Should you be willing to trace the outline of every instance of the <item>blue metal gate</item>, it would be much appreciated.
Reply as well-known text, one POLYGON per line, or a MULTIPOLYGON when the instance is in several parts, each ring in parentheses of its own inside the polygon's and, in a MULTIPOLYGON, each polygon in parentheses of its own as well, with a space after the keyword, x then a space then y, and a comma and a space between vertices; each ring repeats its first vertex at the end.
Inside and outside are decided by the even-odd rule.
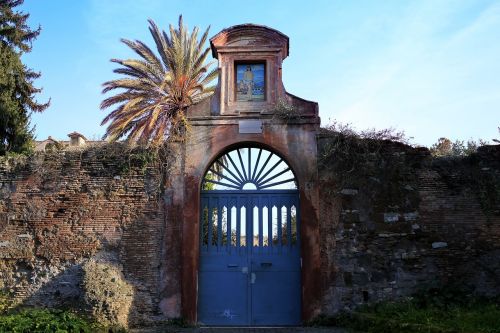
MULTIPOLYGON (((263 181, 275 174, 282 173, 266 183, 282 188, 283 184, 292 182, 295 188, 294 179, 284 182, 280 179, 287 167, 263 168, 266 177, 257 177, 259 170, 258 166, 262 151, 258 154, 259 158, 251 159, 251 148, 246 148, 249 156, 246 170, 240 170, 238 189, 221 190, 225 173, 212 168, 209 170, 221 173, 216 181, 210 171, 205 178, 205 183, 218 183, 220 188, 207 187, 201 192, 200 227, 200 264, 198 282, 198 320, 200 324, 207 325, 235 326, 278 325, 298 325, 301 321, 301 284, 299 200, 297 189, 259 189, 259 178, 263 181), (244 190, 244 183, 253 183, 257 190, 244 190)), ((229 166, 234 155, 226 154, 226 159, 219 159, 223 165, 229 166)), ((238 169, 228 167, 227 171, 238 173, 238 169)), ((244 168, 245 164, 241 160, 239 167, 244 168)))

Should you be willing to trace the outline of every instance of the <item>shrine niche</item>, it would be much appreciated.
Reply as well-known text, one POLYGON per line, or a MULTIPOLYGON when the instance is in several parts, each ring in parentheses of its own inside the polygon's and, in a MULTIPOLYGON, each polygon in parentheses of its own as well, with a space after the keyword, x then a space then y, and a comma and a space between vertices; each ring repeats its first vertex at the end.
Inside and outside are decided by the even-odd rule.
POLYGON ((213 57, 218 59, 219 74, 218 85, 213 97, 190 107, 188 116, 195 122, 198 117, 217 116, 238 116, 253 119, 259 118, 264 119, 266 115, 272 115, 282 106, 288 107, 303 119, 308 119, 319 124, 318 109, 318 104, 295 96, 287 92, 282 81, 282 63, 289 55, 289 38, 282 33, 269 27, 251 24, 244 24, 231 27, 223 30, 210 39, 213 57))
POLYGON ((237 114, 248 112, 266 113, 270 111, 279 99, 285 99, 285 91, 281 79, 281 63, 288 55, 288 37, 276 30, 257 25, 247 24, 224 29, 210 40, 214 58, 218 59, 220 72, 219 83, 220 101, 213 113, 222 115, 237 114))

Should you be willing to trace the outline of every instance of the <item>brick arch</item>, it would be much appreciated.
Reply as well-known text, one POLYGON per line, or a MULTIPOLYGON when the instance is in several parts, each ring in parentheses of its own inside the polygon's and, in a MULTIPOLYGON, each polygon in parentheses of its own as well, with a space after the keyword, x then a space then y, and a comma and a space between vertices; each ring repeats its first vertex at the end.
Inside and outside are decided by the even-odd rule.
POLYGON ((193 127, 193 135, 188 143, 185 173, 181 175, 183 185, 182 204, 177 209, 181 210, 179 217, 182 221, 179 227, 182 232, 182 238, 173 240, 179 243, 182 261, 180 270, 181 290, 181 316, 193 324, 197 322, 197 284, 199 261, 199 214, 201 181, 207 169, 216 158, 229 149, 250 145, 266 148, 282 157, 291 167, 299 185, 301 226, 301 250, 303 263, 302 272, 302 320, 306 321, 311 319, 319 313, 319 303, 321 292, 320 271, 319 234, 318 212, 319 206, 317 175, 316 126, 315 121, 298 126, 282 125, 265 126, 262 134, 241 134, 231 121, 217 124, 209 124, 203 123, 197 126, 196 119, 192 119, 193 127))

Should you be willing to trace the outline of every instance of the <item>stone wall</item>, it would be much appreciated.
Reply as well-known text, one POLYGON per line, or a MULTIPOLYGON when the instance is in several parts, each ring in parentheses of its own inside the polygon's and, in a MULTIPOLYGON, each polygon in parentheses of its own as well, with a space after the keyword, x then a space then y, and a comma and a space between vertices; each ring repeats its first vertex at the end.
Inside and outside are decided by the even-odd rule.
MULTIPOLYGON (((464 158, 433 159, 426 148, 414 148, 398 143, 376 140, 353 141, 325 134, 319 140, 321 287, 321 311, 329 315, 361 304, 400 297, 430 286, 456 286, 481 295, 499 295, 500 289, 500 146, 483 146, 477 154, 464 158)), ((181 315, 181 230, 186 228, 176 218, 182 212, 165 210, 171 205, 173 185, 163 188, 162 184, 169 184, 169 168, 145 151, 128 149, 119 145, 105 145, 84 150, 37 154, 31 157, 1 158, 0 163, 0 287, 19 302, 28 305, 81 308, 85 304, 84 266, 89 261, 111 265, 123 274, 124 284, 133 287, 133 298, 128 318, 130 325, 149 324, 181 315)))
MULTIPOLYGON (((82 281, 84 273, 82 266, 90 258, 112 265, 122 271, 126 280, 135 290, 129 320, 133 324, 145 323, 165 317, 158 307, 159 300, 169 296, 163 294, 165 289, 162 277, 165 272, 164 248, 165 224, 160 173, 150 152, 138 149, 130 150, 118 144, 91 148, 80 151, 67 151, 37 154, 31 157, 2 158, 0 162, 0 287, 20 303, 28 305, 84 308, 82 281)), ((179 304, 172 304, 170 316, 179 315, 179 304)))
POLYGON ((331 314, 363 304, 402 297, 429 288, 449 288, 479 295, 490 296, 500 295, 500 146, 486 146, 470 157, 434 159, 426 148, 415 148, 392 142, 341 137, 327 134, 320 139, 320 194, 321 202, 320 223, 323 285, 322 310, 325 314, 331 314))

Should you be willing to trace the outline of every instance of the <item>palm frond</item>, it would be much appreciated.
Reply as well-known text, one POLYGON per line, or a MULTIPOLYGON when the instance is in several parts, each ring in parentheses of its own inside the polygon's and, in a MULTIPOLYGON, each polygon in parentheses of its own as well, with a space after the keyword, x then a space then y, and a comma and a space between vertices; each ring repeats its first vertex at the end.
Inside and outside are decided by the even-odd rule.
POLYGON ((101 125, 109 123, 104 137, 112 141, 124 138, 129 142, 153 145, 158 145, 168 138, 182 133, 186 125, 185 111, 190 105, 195 104, 212 95, 215 90, 215 86, 209 84, 218 76, 218 68, 212 69, 213 62, 205 62, 211 49, 205 46, 208 36, 209 28, 199 37, 200 30, 196 26, 189 32, 180 15, 177 27, 170 25, 167 33, 159 28, 153 20, 149 19, 149 30, 153 38, 156 49, 156 53, 144 43, 138 40, 121 39, 123 43, 129 47, 138 55, 140 59, 110 60, 119 65, 113 72, 123 76, 104 83, 102 92, 107 93, 117 90, 122 90, 113 95, 106 98, 101 102, 101 109, 114 108, 103 120, 101 125))
POLYGON ((157 67, 158 71, 162 68, 162 64, 160 60, 145 44, 137 40, 136 41, 132 41, 125 39, 121 39, 122 42, 128 46, 141 57, 152 65, 157 67))

